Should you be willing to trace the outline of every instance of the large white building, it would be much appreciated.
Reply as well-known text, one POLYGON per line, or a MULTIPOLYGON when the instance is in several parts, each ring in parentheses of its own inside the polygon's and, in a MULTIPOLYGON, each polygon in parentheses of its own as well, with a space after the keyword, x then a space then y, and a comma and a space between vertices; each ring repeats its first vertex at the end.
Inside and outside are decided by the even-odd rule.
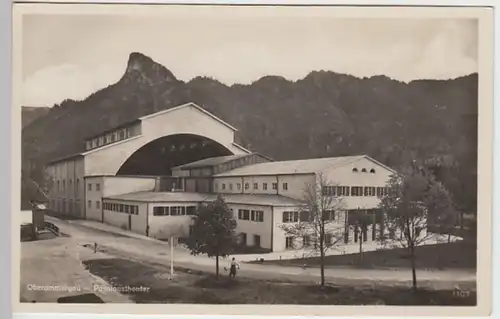
POLYGON ((135 232, 158 238, 168 238, 172 232, 185 236, 189 234, 192 218, 198 204, 213 200, 221 193, 234 214, 242 243, 275 251, 296 248, 309 242, 309 238, 295 238, 287 235, 282 226, 299 222, 300 211, 304 210, 306 189, 315 189, 323 196, 333 196, 342 202, 341 207, 336 206, 330 217, 333 226, 343 229, 345 243, 358 240, 349 212, 361 210, 373 217, 373 222, 364 235, 363 241, 377 240, 379 233, 384 231, 378 223, 381 215, 377 211, 379 197, 386 192, 386 184, 395 171, 367 156, 354 156, 275 162, 264 156, 249 151, 233 142, 236 129, 193 103, 143 117, 129 124, 85 140, 86 151, 76 155, 52 162, 47 169, 53 180, 54 186, 50 192, 50 208, 58 212, 110 224, 135 232), (320 177, 328 182, 328 186, 320 187, 320 177))

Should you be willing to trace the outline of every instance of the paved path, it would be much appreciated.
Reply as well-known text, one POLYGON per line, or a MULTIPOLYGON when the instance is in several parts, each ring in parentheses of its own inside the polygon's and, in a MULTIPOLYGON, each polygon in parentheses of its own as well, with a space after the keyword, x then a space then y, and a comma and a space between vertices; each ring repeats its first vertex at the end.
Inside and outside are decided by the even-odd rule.
MULTIPOLYGON (((68 240, 81 244, 95 243, 107 250, 110 254, 125 258, 130 258, 138 261, 168 266, 170 261, 170 250, 167 243, 151 239, 140 235, 134 234, 129 237, 127 232, 118 235, 102 229, 97 229, 81 224, 77 221, 64 221, 51 217, 46 218, 55 223, 63 233, 67 233, 71 236, 68 240)), ((343 267, 330 267, 324 271, 327 282, 332 282, 338 284, 409 284, 411 280, 411 271, 407 269, 394 270, 380 269, 362 269, 343 267)), ((250 278, 315 282, 319 282, 319 268, 313 268, 303 269, 299 267, 260 264, 243 264, 238 275, 250 278)), ((453 288, 465 284, 469 285, 474 283, 476 279, 475 271, 471 270, 417 270, 417 277, 420 284, 430 284, 438 288, 453 288)), ((204 256, 192 256, 184 249, 176 249, 174 253, 175 266, 195 270, 211 272, 215 272, 215 260, 204 256)), ((220 260, 221 270, 227 265, 228 260, 220 260)))

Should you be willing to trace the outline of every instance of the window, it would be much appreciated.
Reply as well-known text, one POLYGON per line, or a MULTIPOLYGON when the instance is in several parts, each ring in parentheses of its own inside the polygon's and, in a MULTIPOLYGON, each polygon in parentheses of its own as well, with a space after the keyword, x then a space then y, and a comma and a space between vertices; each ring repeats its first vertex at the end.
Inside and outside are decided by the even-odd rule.
POLYGON ((354 173, 358 172, 358 169, 357 168, 353 168, 352 171, 352 172, 356 172, 354 173))
POLYGON ((92 191, 92 185, 90 182, 88 185, 88 191, 92 191))
POLYGON ((60 182, 58 179, 57 184, 57 191, 60 191, 60 182))
POLYGON ((92 148, 93 148, 97 147, 97 141, 98 140, 94 139, 92 141, 92 148))
POLYGON ((100 191, 100 185, 98 182, 96 185, 96 191, 100 191))
POLYGON ((253 183, 253 188, 254 190, 258 189, 258 183, 253 183))
POLYGON ((76 186, 76 192, 78 195, 79 189, 79 187, 80 181, 77 177, 75 188, 76 186))
POLYGON ((303 236, 303 247, 310 247, 311 245, 311 239, 310 235, 305 235, 307 236, 303 236))
POLYGON ((110 136, 111 134, 111 142, 115 142, 116 141, 116 137, 115 133, 111 133, 110 136))
MULTIPOLYGON (((138 205, 134 205, 133 208, 134 212, 133 210, 133 214, 138 215, 139 213, 138 207, 139 207, 138 205)), ((168 209, 166 209, 166 214, 168 214, 168 209)))
POLYGON ((251 213, 251 220, 254 221, 259 222, 263 222, 263 211, 252 210, 251 213))
POLYGON ((374 174, 375 173, 375 169, 372 168, 370 171, 370 173, 374 174))
POLYGON ((124 208, 124 213, 131 213, 131 209, 129 208, 132 206, 128 205, 125 205, 124 208))
POLYGON ((335 211, 333 210, 326 210, 324 211, 323 212, 323 216, 324 220, 329 221, 334 221, 335 219, 335 211))
POLYGON ((245 209, 242 209, 238 210, 238 219, 243 220, 249 220, 250 218, 250 211, 245 209))
POLYGON ((263 183, 263 190, 267 190, 267 183, 263 183))
POLYGON ((364 187, 364 196, 375 196, 375 187, 364 187))
POLYGON ((245 190, 248 190, 249 188, 249 183, 245 183, 245 190))
POLYGON ((290 236, 285 238, 287 239, 286 240, 285 245, 286 249, 292 249, 294 246, 294 238, 290 236))
POLYGON ((63 191, 67 190, 66 189, 66 182, 64 178, 63 180, 63 191))
POLYGON ((156 216, 162 216, 164 215, 165 207, 153 207, 153 215, 156 216))
POLYGON ((225 183, 222 183, 222 190, 225 190, 226 186, 225 183))
POLYGON ((284 191, 285 190, 288 190, 288 183, 283 183, 282 187, 284 191))
POLYGON ((364 168, 360 171, 366 173, 367 172, 366 168, 364 168))
POLYGON ((92 146, 91 141, 87 141, 86 144, 86 149, 89 150, 93 147, 92 146))
POLYGON ((112 135, 108 134, 106 136, 106 143, 110 143, 111 141, 111 136, 112 135))
POLYGON ((287 211, 283 212, 283 222, 285 223, 294 222, 298 222, 299 218, 299 212, 285 212, 287 211))
POLYGON ((237 190, 241 190, 241 183, 237 183, 237 190))
POLYGON ((88 200, 88 208, 91 208, 92 206, 92 201, 90 200, 88 200))
POLYGON ((272 183, 272 188, 273 190, 277 190, 277 185, 279 184, 275 183, 272 183))
POLYGON ((174 207, 170 207, 170 215, 173 216, 177 216, 181 215, 182 211, 181 212, 182 207, 176 206, 172 206, 174 207))
POLYGON ((99 137, 98 141, 98 145, 101 146, 104 144, 104 137, 99 137))
POLYGON ((233 185, 231 182, 229 185, 229 190, 233 190, 233 185))
POLYGON ((96 208, 99 209, 100 209, 100 201, 96 201, 96 208))
POLYGON ((363 196, 363 187, 354 186, 352 187, 351 188, 351 196, 363 196))
POLYGON ((325 236, 324 241, 327 246, 332 244, 333 236, 332 234, 328 233, 327 233, 323 236, 325 236))

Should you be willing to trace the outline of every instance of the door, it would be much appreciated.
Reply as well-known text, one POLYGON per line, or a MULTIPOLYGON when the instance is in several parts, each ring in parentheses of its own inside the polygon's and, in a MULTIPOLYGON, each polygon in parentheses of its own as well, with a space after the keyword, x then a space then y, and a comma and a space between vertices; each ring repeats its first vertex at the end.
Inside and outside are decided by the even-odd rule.
POLYGON ((254 246, 259 247, 261 246, 261 237, 258 235, 254 235, 254 246))

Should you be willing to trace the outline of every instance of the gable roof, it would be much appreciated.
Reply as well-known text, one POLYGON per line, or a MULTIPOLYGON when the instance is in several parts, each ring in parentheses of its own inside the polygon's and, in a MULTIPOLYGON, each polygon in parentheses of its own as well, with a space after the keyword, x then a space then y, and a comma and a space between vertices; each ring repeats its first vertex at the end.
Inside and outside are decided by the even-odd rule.
POLYGON ((171 112, 184 108, 188 107, 192 107, 205 114, 234 131, 238 131, 236 128, 221 119, 213 114, 204 109, 198 105, 192 102, 188 102, 188 103, 164 110, 151 114, 146 115, 139 118, 140 121, 146 120, 150 118, 165 114, 171 112))
MULTIPOLYGON (((216 200, 218 194, 212 194, 185 192, 161 192, 143 191, 106 197, 103 199, 112 200, 146 202, 183 202, 196 203, 216 200)), ((227 204, 239 204, 261 206, 295 207, 304 205, 304 202, 288 197, 282 195, 272 194, 221 194, 227 204)))
POLYGON ((262 163, 242 167, 215 175, 215 177, 243 176, 260 175, 282 175, 305 174, 313 174, 328 168, 339 167, 361 159, 366 158, 383 167, 393 172, 393 170, 371 158, 365 155, 359 155, 355 156, 334 157, 326 158, 321 158, 298 160, 274 162, 262 163))
POLYGON ((211 167, 222 164, 241 158, 251 155, 252 154, 241 154, 239 155, 232 155, 226 156, 212 157, 193 162, 181 165, 173 168, 174 169, 187 169, 196 168, 211 167))

